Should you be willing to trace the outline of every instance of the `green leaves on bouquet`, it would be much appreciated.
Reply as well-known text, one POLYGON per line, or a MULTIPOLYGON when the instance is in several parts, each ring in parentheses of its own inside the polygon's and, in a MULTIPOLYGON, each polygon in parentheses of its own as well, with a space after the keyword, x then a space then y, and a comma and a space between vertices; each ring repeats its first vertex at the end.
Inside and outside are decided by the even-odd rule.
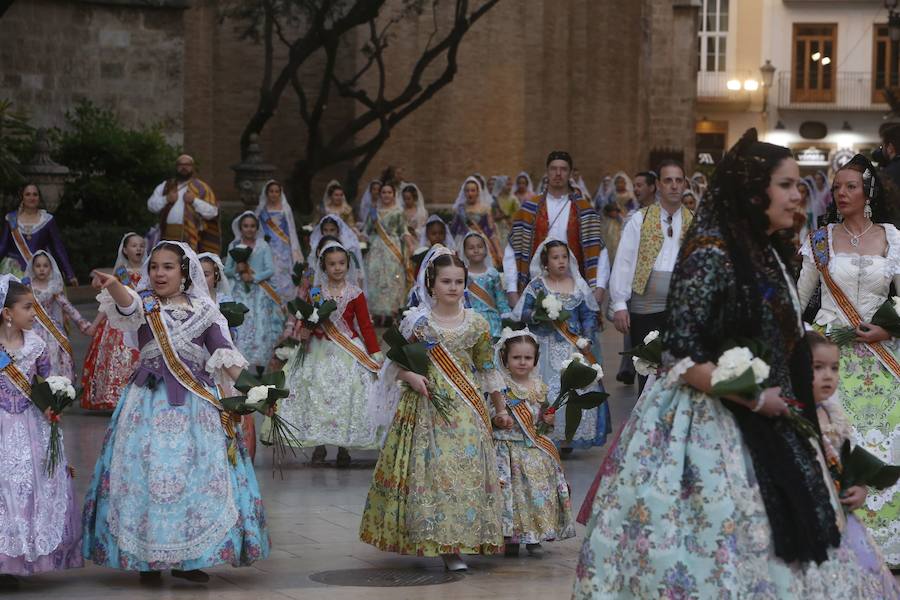
POLYGON ((238 302, 224 302, 219 305, 220 311, 227 321, 229 328, 236 328, 241 326, 245 319, 245 315, 249 312, 249 308, 243 304, 238 302))
POLYGON ((855 485, 872 487, 880 490, 893 486, 900 477, 900 466, 889 465, 858 445, 851 448, 850 440, 845 440, 841 450, 841 468, 840 489, 845 490, 855 485))
MULTIPOLYGON (((560 375, 560 391, 553 403, 544 410, 545 414, 555 414, 561 407, 566 406, 566 418, 565 436, 567 441, 573 439, 582 419, 583 411, 597 408, 608 398, 608 394, 597 389, 584 392, 578 391, 591 386, 602 378, 602 368, 598 365, 588 365, 580 353, 574 353, 571 358, 566 361, 560 375)), ((536 426, 539 434, 546 435, 552 427, 542 421, 536 426)))
POLYGON ((749 368, 738 377, 717 383, 711 387, 711 395, 720 397, 725 396, 739 396, 746 399, 755 400, 758 396, 761 389, 760 385, 756 383, 756 378, 752 369, 749 368))
POLYGON ((313 303, 307 302, 299 297, 287 303, 287 307, 290 314, 301 319, 312 326, 319 324, 329 317, 337 308, 336 302, 331 299, 321 299, 321 295, 317 293, 318 288, 312 288, 310 292, 313 299, 313 303))
POLYGON ((569 398, 566 404, 566 416, 565 437, 567 441, 573 439, 582 420, 584 411, 597 408, 607 400, 608 394, 604 392, 594 391, 581 394, 573 390, 569 392, 569 398))
POLYGON ((252 253, 252 248, 244 245, 238 244, 228 250, 229 254, 236 264, 247 263, 252 253))
POLYGON ((52 477, 55 473, 58 466, 63 452, 61 435, 59 427, 60 417, 64 410, 73 403, 76 398, 76 393, 69 379, 61 376, 51 376, 46 379, 36 376, 31 388, 31 402, 42 412, 46 412, 49 408, 50 434, 46 460, 46 472, 48 477, 52 477))
POLYGON ((292 281, 295 286, 298 286, 302 283, 307 266, 305 263, 299 262, 295 262, 293 266, 291 275, 292 281))
POLYGON ((555 294, 548 295, 544 290, 539 290, 535 297, 535 301, 533 306, 531 319, 536 323, 545 322, 554 322, 567 321, 570 316, 570 312, 563 307, 561 302, 555 294))
POLYGON ((393 326, 386 331, 382 338, 390 347, 385 356, 404 369, 426 377, 430 360, 427 353, 431 346, 426 342, 411 342, 404 337, 397 326, 393 326))

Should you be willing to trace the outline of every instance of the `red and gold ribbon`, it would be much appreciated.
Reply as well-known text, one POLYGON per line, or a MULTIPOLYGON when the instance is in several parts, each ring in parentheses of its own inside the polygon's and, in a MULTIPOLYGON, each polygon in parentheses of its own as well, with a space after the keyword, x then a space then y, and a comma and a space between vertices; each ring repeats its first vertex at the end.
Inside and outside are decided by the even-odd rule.
POLYGON ((72 357, 73 352, 71 344, 63 332, 61 332, 44 308, 35 298, 33 305, 35 311, 35 315, 43 327, 52 335, 55 340, 64 351, 72 357))
POLYGON ((468 290, 491 308, 495 310, 497 309, 495 301, 488 292, 473 280, 469 278, 468 285, 468 290))
POLYGON ((446 349, 441 344, 437 344, 428 350, 429 357, 439 372, 443 375, 445 379, 479 417, 485 428, 489 434, 492 430, 489 413, 485 402, 478 387, 473 384, 446 349))
POLYGON ((567 322, 554 321, 553 324, 557 331, 568 341, 575 347, 576 351, 581 353, 592 363, 597 363, 597 359, 590 349, 590 346, 583 349, 579 347, 577 343, 579 336, 572 332, 569 328, 567 322))
POLYGON ((395 257, 399 263, 404 268, 409 286, 415 283, 415 275, 412 269, 410 262, 405 259, 401 250, 388 235, 379 220, 375 220, 374 225, 377 233, 384 244, 395 257))
POLYGON ((380 365, 335 326, 330 320, 326 319, 321 325, 327 337, 345 351, 365 368, 374 373, 380 372, 380 365))
POLYGON ((556 461, 557 464, 561 467, 560 455, 554 443, 548 437, 538 434, 531 411, 526 401, 522 400, 514 405, 508 404, 508 407, 525 434, 535 446, 543 451, 556 461))

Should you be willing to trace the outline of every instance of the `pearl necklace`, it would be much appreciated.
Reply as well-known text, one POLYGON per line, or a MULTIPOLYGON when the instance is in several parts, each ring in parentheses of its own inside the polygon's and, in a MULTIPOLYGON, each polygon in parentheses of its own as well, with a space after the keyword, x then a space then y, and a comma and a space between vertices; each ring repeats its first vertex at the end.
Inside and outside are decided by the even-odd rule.
POLYGON ((869 226, 859 234, 854 234, 847 228, 845 224, 841 223, 842 228, 843 228, 850 238, 850 242, 851 246, 855 248, 860 245, 860 239, 870 231, 874 225, 874 222, 870 222, 869 226))
POLYGON ((464 308, 455 315, 451 317, 447 318, 442 318, 433 312, 431 314, 432 319, 438 324, 444 327, 453 327, 457 326, 462 323, 463 318, 465 314, 464 308))

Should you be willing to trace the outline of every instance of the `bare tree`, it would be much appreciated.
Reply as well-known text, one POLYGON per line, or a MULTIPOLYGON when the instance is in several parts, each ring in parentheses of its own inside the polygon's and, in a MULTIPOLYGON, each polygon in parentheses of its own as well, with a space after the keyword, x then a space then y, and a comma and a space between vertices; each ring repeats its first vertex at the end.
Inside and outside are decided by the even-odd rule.
POLYGON ((389 3, 385 0, 240 0, 231 3, 223 15, 240 23, 242 37, 255 41, 263 47, 264 61, 258 106, 243 130, 241 141, 242 155, 251 134, 259 134, 273 116, 287 88, 291 88, 296 96, 298 115, 307 132, 305 147, 299 148, 292 178, 294 193, 303 199, 309 199, 313 178, 323 169, 340 164, 348 165, 345 187, 350 198, 355 197, 359 181, 367 167, 388 138, 392 129, 452 81, 458 69, 457 58, 459 46, 472 26, 500 0, 453 0, 453 21, 442 27, 438 18, 439 0, 400 0, 390 16, 380 15, 389 3), (389 71, 384 60, 395 26, 405 19, 421 17, 427 11, 431 12, 434 26, 425 47, 407 72, 389 71), (349 74, 340 69, 339 51, 359 26, 365 28, 367 40, 360 50, 364 57, 360 68, 349 74), (339 99, 350 102, 356 107, 355 116, 332 131, 325 131, 322 120, 328 103, 339 99), (317 72, 316 80, 299 77, 303 65, 324 57, 324 64, 317 72), (278 65, 275 49, 279 43, 287 49, 287 59, 278 65), (399 78, 403 85, 388 84, 391 77, 399 78), (400 90, 392 95, 388 89, 400 90))

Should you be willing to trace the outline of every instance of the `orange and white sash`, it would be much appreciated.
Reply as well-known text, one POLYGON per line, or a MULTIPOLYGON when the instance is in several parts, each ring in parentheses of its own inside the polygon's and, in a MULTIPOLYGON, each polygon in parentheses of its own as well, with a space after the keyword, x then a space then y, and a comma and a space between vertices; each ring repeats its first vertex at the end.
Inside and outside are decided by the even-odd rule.
POLYGON ((35 298, 33 305, 35 311, 35 315, 43 328, 49 332, 61 348, 71 357, 73 353, 72 347, 66 336, 56 325, 39 301, 35 298))
POLYGON ((485 428, 486 433, 490 434, 492 430, 488 409, 479 388, 471 382, 465 373, 459 366, 451 355, 439 342, 428 350, 428 355, 431 361, 447 382, 464 400, 480 419, 485 428))
POLYGON ((374 221, 375 229, 379 237, 392 254, 393 254, 399 263, 405 269, 408 285, 415 284, 415 275, 409 262, 405 259, 401 250, 388 235, 378 219, 374 221))
POLYGON ((17 249, 22 256, 26 263, 31 262, 33 255, 16 223, 16 225, 10 228, 12 237, 17 249))
POLYGON ((290 238, 270 216, 264 222, 272 231, 278 237, 286 244, 290 245, 290 238))
MULTIPOLYGON (((828 263, 830 258, 828 226, 812 231, 809 235, 813 257, 818 270, 824 283, 828 288, 836 304, 849 324, 856 329, 862 323, 862 319, 855 307, 832 277, 828 268, 828 263)), ((896 379, 900 380, 900 363, 892 352, 879 342, 865 343, 868 348, 889 371, 893 374, 896 379)))
POLYGON ((24 374, 17 367, 10 356, 4 352, 0 351, 2 355, 3 359, 6 364, 0 371, 13 383, 16 388, 28 398, 31 398, 32 389, 30 383, 24 374))
POLYGON ((283 305, 281 297, 268 281, 262 281, 258 283, 265 292, 278 306, 283 308, 283 305))
POLYGON ((472 279, 469 279, 468 284, 468 290, 479 299, 489 306, 491 308, 495 310, 497 309, 496 303, 489 293, 472 279))
POLYGON ((563 321, 554 321, 553 324, 557 331, 568 341, 575 347, 575 351, 581 353, 592 363, 596 363, 598 362, 595 356, 592 352, 589 346, 583 349, 577 346, 577 341, 580 337, 572 332, 569 328, 567 323, 563 321))
POLYGON ((380 372, 380 365, 358 346, 348 337, 338 329, 329 318, 320 323, 327 337, 345 351, 365 368, 374 374, 380 372))
POLYGON ((559 453, 555 445, 548 437, 538 434, 534 421, 533 416, 527 401, 520 400, 515 404, 508 403, 507 406, 524 433, 535 446, 543 451, 556 461, 558 466, 562 467, 559 453))

